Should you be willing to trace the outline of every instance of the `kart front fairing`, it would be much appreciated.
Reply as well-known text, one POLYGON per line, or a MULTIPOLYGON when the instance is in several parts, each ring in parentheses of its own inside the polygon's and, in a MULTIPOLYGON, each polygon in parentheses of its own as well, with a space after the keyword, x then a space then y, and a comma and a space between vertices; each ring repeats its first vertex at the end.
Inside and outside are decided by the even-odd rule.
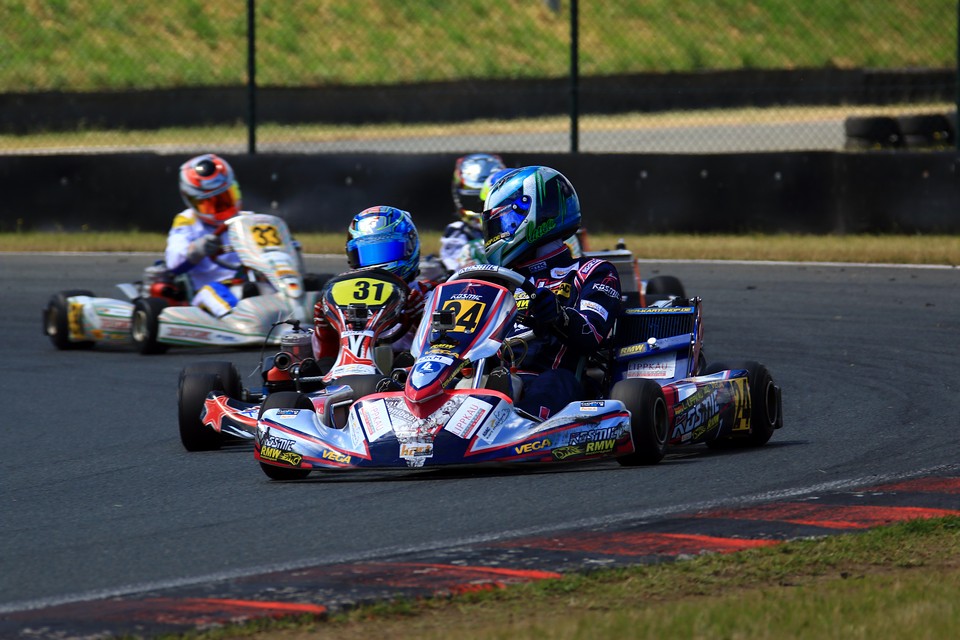
POLYGON ((374 468, 405 468, 484 463, 555 462, 624 455, 634 451, 629 414, 621 401, 593 400, 572 403, 544 422, 516 410, 508 397, 497 391, 481 388, 454 388, 470 368, 477 385, 483 360, 497 354, 517 312, 512 289, 500 284, 471 278, 448 281, 436 289, 427 304, 411 350, 416 359, 403 391, 371 394, 353 403, 345 429, 331 428, 317 411, 280 408, 265 410, 258 424, 256 451, 260 462, 303 469, 374 468))

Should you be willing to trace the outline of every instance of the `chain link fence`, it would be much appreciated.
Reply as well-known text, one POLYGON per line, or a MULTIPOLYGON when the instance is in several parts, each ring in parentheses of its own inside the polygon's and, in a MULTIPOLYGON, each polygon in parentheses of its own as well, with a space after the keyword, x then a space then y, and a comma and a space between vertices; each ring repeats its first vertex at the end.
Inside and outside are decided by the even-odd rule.
POLYGON ((126 150, 246 152, 558 152, 691 153, 891 147, 948 148, 955 144, 958 5, 950 0, 805 0, 729 0, 707 3, 690 0, 391 0, 340 2, 333 0, 168 0, 162 3, 121 3, 105 0, 3 0, 0 77, 0 154, 70 153, 126 150))

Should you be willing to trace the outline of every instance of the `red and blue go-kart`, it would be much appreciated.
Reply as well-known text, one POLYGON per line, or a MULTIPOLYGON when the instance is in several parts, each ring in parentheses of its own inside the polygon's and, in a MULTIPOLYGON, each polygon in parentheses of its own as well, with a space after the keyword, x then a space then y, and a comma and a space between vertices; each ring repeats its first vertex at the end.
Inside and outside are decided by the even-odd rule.
POLYGON ((613 458, 625 466, 659 463, 670 444, 756 445, 765 442, 782 423, 780 391, 763 365, 750 362, 728 368, 721 364, 706 366, 700 352, 700 299, 663 301, 656 306, 625 310, 618 321, 624 334, 583 365, 584 388, 596 390, 543 421, 514 407, 514 397, 519 392, 510 373, 514 354, 523 352, 522 340, 505 340, 517 317, 516 296, 532 295, 532 286, 518 273, 489 264, 463 268, 431 294, 411 350, 415 360, 401 390, 373 393, 352 403, 345 426, 326 423, 308 396, 294 392, 272 394, 262 403, 254 444, 256 458, 269 478, 281 480, 303 479, 313 471, 361 468, 409 468, 488 463, 547 463, 613 458))
POLYGON ((188 451, 212 450, 229 443, 253 440, 265 398, 278 393, 290 393, 307 399, 329 426, 346 426, 346 410, 355 399, 373 392, 392 370, 394 362, 392 343, 406 334, 409 326, 402 313, 410 290, 407 283, 394 274, 377 268, 344 272, 329 279, 320 295, 324 316, 340 338, 335 358, 317 360, 312 348, 312 329, 301 328, 298 321, 286 321, 295 327, 282 337, 279 351, 261 357, 259 389, 245 388, 235 366, 231 362, 215 361, 191 363, 181 370, 178 386, 178 419, 181 442, 188 451))

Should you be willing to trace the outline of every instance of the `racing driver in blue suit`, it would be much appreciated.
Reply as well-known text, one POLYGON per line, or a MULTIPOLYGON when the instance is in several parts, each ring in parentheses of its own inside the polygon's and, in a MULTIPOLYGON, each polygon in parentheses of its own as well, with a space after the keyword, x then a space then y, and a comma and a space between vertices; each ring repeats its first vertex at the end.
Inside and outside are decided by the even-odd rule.
MULTIPOLYGON (((616 267, 608 261, 588 258, 574 258, 564 240, 575 234, 582 222, 579 198, 569 180, 554 169, 542 166, 531 166, 512 170, 499 178, 491 187, 482 211, 482 226, 486 259, 489 263, 509 268, 527 277, 537 289, 529 300, 517 300, 522 313, 526 301, 525 325, 533 329, 536 337, 527 342, 528 348, 516 371, 523 384, 523 392, 515 407, 544 420, 573 401, 584 398, 584 391, 575 373, 582 357, 596 352, 611 331, 621 306, 621 287, 616 267)), ((516 326, 513 335, 525 330, 526 326, 516 326)))

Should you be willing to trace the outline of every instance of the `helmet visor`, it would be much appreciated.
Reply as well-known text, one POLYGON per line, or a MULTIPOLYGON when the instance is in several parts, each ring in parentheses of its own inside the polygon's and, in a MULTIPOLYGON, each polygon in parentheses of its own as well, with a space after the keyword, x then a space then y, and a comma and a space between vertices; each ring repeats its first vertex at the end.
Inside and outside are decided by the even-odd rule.
POLYGON ((226 220, 239 212, 240 192, 238 184, 235 182, 226 190, 215 195, 202 198, 198 198, 193 196, 187 196, 188 204, 202 215, 215 218, 219 220, 226 220))
POLYGON ((520 225, 526 218, 530 209, 530 198, 526 196, 521 196, 514 199, 509 199, 493 209, 484 212, 482 219, 483 233, 486 244, 507 237, 513 237, 520 225))
POLYGON ((348 260, 352 268, 357 268, 381 265, 397 261, 401 261, 407 258, 408 243, 402 235, 384 238, 380 237, 372 241, 367 241, 360 239, 350 242, 347 248, 348 260))

